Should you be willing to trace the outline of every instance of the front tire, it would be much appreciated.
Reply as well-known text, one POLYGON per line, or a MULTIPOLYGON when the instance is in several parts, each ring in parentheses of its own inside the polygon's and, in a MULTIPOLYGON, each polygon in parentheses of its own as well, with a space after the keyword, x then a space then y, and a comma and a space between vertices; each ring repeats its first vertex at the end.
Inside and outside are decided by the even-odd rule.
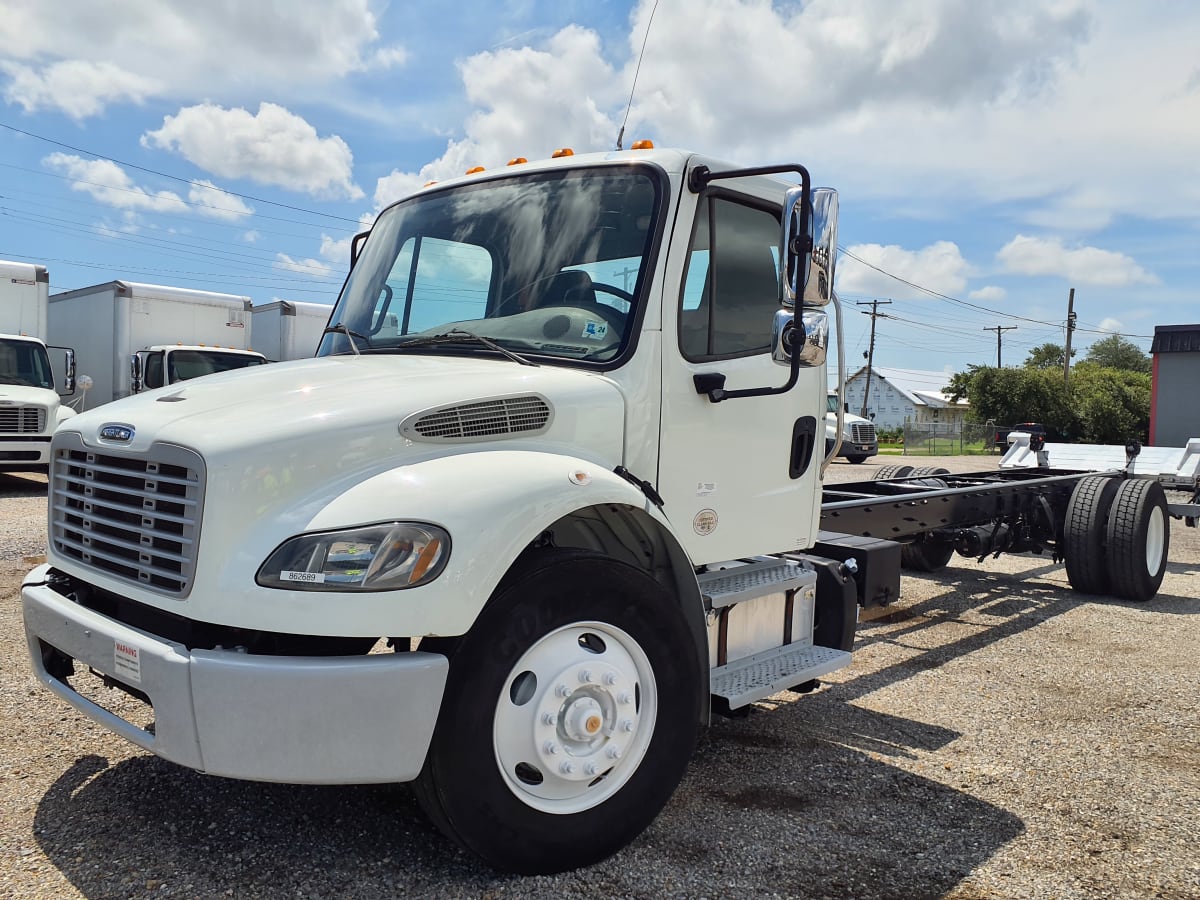
POLYGON ((589 865, 609 856, 633 840, 659 814, 682 777, 694 747, 704 673, 682 611, 674 597, 642 570, 592 553, 558 550, 540 554, 504 583, 454 651, 438 724, 415 791, 431 819, 451 838, 495 868, 527 874, 547 874, 589 865))

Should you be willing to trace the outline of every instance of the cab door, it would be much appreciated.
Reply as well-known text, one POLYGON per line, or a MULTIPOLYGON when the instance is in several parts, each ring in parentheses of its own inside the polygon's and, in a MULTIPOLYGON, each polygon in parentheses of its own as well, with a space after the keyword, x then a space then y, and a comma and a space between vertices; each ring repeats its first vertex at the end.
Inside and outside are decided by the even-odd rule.
POLYGON ((713 401, 697 388, 723 383, 726 390, 780 387, 788 381, 789 369, 774 362, 771 353, 772 320, 779 307, 777 254, 780 241, 780 204, 760 197, 782 195, 775 182, 768 191, 737 191, 742 179, 693 195, 691 238, 671 242, 668 284, 682 284, 678 297, 663 296, 662 407, 658 490, 665 502, 664 509, 694 562, 700 564, 805 548, 814 541, 819 518, 820 464, 824 450, 825 367, 801 368, 798 384, 785 393, 713 401))

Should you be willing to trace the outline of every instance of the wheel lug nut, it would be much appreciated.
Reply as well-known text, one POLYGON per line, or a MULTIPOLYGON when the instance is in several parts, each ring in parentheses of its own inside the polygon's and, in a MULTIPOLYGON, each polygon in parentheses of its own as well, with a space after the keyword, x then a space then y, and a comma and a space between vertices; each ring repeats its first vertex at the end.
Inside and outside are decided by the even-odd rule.
POLYGON ((555 716, 551 713, 544 713, 541 719, 543 725, 550 726, 554 725, 556 720, 555 716))
POLYGON ((619 704, 626 705, 632 702, 632 695, 627 692, 623 692, 618 695, 617 699, 619 704))
POLYGON ((610 759, 616 760, 620 758, 621 754, 621 750, 619 746, 613 745, 607 749, 606 754, 610 759))
POLYGON ((605 674, 604 679, 603 678, 605 684, 611 686, 616 684, 618 680, 618 676, 614 673, 610 672, 605 674))
POLYGON ((573 774, 574 770, 574 765, 569 761, 563 761, 559 767, 560 772, 565 775, 573 774))
POLYGON ((579 672, 578 678, 581 683, 590 683, 593 679, 592 671, 584 669, 579 672))
POLYGON ((598 766, 593 762, 589 762, 585 767, 585 773, 590 776, 594 776, 598 774, 600 770, 598 766))
POLYGON ((547 755, 553 755, 557 753, 558 749, 557 744, 553 741, 547 740, 543 745, 543 752, 547 755))
POLYGON ((620 723, 620 727, 623 732, 629 733, 633 731, 634 725, 633 721, 629 719, 625 719, 620 723))
POLYGON ((556 688, 556 695, 563 698, 569 697, 571 693, 571 689, 566 683, 560 683, 556 688))

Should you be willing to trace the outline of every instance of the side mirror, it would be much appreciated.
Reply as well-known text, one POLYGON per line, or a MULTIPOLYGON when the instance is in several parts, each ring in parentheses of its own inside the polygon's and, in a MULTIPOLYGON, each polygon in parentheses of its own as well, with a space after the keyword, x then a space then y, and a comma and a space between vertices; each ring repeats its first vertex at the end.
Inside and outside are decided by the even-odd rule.
POLYGON ((781 365, 790 366, 793 353, 799 353, 799 366, 812 367, 823 366, 826 360, 829 332, 829 318, 823 311, 806 310, 799 316, 795 316, 790 308, 777 311, 773 322, 772 351, 773 361, 781 365))
POLYGON ((143 388, 143 361, 141 356, 136 353, 132 355, 130 362, 131 378, 131 393, 139 393, 143 388))
POLYGON ((789 189, 785 197, 781 227, 781 247, 780 298, 784 306, 794 306, 798 297, 804 306, 825 306, 832 297, 837 247, 838 213, 838 195, 834 189, 816 188, 811 191, 811 217, 804 208, 804 193, 801 187, 789 189))
POLYGON ((64 393, 69 395, 74 393, 76 389, 76 362, 74 349, 65 349, 65 359, 66 357, 64 384, 65 389, 64 393))

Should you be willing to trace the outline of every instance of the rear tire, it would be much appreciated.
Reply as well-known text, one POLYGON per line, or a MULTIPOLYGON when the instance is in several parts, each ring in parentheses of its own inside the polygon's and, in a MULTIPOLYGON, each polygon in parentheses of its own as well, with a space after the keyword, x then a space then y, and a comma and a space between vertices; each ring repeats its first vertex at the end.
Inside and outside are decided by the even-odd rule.
POLYGON ((616 852, 638 836, 663 808, 683 775, 694 748, 700 704, 708 686, 681 608, 667 590, 640 569, 584 551, 555 550, 535 556, 502 586, 455 649, 437 725, 424 767, 413 788, 422 807, 444 833, 494 868, 526 874, 549 874, 592 864, 616 852))
POLYGON ((915 467, 907 474, 911 477, 924 477, 945 475, 950 474, 949 470, 943 467, 931 466, 915 467))
POLYGON ((1121 486, 1120 480, 1111 476, 1094 475, 1083 478, 1076 484, 1066 508, 1064 525, 1065 563, 1068 579, 1073 589, 1082 593, 1107 596, 1111 591, 1111 581, 1105 551, 1108 519, 1115 495, 1121 486))
POLYGON ((1106 530, 1108 571, 1113 595, 1121 599, 1136 602, 1147 602, 1156 594, 1165 574, 1170 540, 1170 524, 1165 493, 1159 482, 1140 479, 1128 479, 1122 483, 1112 503, 1106 530))
POLYGON ((879 468, 873 473, 872 480, 882 480, 902 478, 910 474, 914 467, 910 465, 898 464, 889 464, 879 468))
POLYGON ((869 456, 863 455, 847 455, 845 458, 852 464, 861 464, 867 460, 869 456))

